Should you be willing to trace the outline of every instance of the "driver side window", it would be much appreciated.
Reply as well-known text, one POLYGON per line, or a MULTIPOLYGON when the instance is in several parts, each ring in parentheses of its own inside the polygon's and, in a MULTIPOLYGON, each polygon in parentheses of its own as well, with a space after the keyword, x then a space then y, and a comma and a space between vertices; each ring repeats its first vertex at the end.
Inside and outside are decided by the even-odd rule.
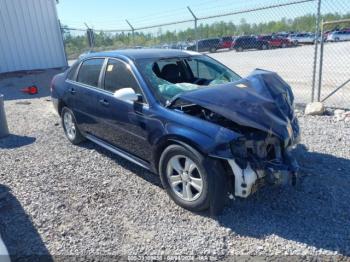
POLYGON ((127 64, 118 60, 113 59, 109 59, 106 69, 104 81, 104 89, 110 92, 114 93, 118 90, 124 88, 132 88, 135 92, 136 93, 141 93, 141 91, 136 80, 132 74, 130 66, 127 64))

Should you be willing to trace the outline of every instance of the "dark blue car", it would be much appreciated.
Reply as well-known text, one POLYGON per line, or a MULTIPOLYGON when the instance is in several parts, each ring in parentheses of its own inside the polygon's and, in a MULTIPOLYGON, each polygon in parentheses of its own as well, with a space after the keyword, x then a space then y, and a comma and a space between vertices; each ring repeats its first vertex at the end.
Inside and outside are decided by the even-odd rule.
POLYGON ((246 78, 242 78, 231 70, 210 57, 189 51, 145 49, 94 53, 84 57, 65 72, 54 77, 51 87, 53 103, 62 120, 62 124, 67 137, 75 145, 87 139, 159 175, 163 185, 170 197, 181 206, 194 212, 207 209, 220 210, 229 197, 246 197, 253 193, 263 182, 284 184, 295 180, 298 167, 290 151, 299 140, 299 126, 293 110, 293 95, 289 86, 275 73, 257 69, 246 78))

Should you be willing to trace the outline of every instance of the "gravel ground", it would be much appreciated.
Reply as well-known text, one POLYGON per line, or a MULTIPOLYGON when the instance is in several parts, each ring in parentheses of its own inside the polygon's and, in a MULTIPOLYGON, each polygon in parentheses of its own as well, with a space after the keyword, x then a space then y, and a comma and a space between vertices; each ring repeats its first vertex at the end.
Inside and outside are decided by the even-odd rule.
POLYGON ((232 201, 221 216, 212 219, 206 213, 194 214, 182 209, 172 202, 161 188, 158 177, 119 157, 112 154, 89 142, 76 146, 71 145, 65 137, 58 118, 52 111, 51 103, 47 97, 26 100, 4 101, 11 135, 0 140, 0 233, 10 253, 18 255, 43 254, 58 255, 210 255, 228 258, 232 255, 258 255, 268 259, 273 255, 338 255, 350 260, 350 193, 350 171, 350 121, 335 121, 333 116, 313 117, 300 116, 304 146, 300 146, 296 152, 302 167, 302 180, 297 190, 290 188, 265 188, 249 199, 232 201))

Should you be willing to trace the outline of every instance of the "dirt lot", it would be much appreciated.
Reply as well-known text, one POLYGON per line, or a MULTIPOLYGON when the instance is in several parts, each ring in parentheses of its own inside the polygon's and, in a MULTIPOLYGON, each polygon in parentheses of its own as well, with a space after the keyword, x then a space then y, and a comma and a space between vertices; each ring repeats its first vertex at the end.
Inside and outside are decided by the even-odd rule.
POLYGON ((265 188, 250 198, 233 200, 221 216, 214 218, 205 213, 195 214, 184 210, 173 203, 162 189, 158 177, 88 142, 78 146, 71 145, 65 137, 58 117, 53 113, 46 84, 54 71, 46 75, 32 75, 20 78, 14 77, 0 80, 0 92, 10 98, 5 104, 11 136, 0 140, 0 233, 11 254, 18 255, 44 254, 50 256, 71 255, 212 255, 222 260, 233 255, 259 255, 268 260, 272 256, 301 255, 325 255, 350 256, 350 192, 350 172, 350 122, 336 121, 333 116, 312 117, 300 116, 303 144, 296 151, 302 170, 301 184, 298 189, 265 188), (39 80, 41 92, 36 98, 26 99, 18 90, 26 83, 39 80))

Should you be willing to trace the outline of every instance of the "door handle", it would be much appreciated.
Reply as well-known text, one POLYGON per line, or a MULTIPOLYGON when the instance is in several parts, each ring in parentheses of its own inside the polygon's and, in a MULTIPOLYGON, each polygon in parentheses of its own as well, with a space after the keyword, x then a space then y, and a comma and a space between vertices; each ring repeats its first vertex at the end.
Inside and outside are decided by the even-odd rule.
POLYGON ((104 106, 108 106, 109 104, 109 102, 105 99, 101 99, 99 100, 100 104, 102 104, 104 106))
POLYGON ((76 92, 77 91, 73 88, 70 88, 69 91, 73 96, 76 92))

